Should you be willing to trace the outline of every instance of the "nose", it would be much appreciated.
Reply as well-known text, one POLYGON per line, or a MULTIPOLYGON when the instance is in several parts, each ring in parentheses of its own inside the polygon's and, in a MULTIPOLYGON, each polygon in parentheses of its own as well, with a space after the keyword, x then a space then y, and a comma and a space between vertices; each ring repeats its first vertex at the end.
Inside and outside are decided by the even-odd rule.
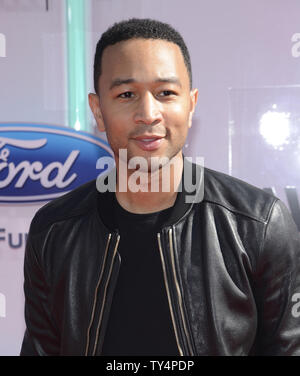
POLYGON ((135 122, 141 124, 141 123, 149 125, 154 125, 158 123, 162 120, 160 105, 159 101, 149 92, 147 92, 142 96, 138 102, 138 104, 134 117, 135 122))

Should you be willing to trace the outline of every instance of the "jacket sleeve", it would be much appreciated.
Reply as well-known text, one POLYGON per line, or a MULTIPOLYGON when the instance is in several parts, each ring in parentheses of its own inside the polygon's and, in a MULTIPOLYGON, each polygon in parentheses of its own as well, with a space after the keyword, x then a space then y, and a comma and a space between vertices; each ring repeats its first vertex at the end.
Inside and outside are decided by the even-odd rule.
POLYGON ((46 282, 44 274, 34 250, 30 233, 28 239, 25 252, 24 267, 24 283, 25 305, 25 314, 26 330, 24 336, 20 356, 37 356, 58 355, 59 351, 57 330, 53 324, 50 311, 48 299, 49 293, 49 287, 46 282))
POLYGON ((278 199, 271 209, 265 229, 264 240, 259 254, 257 274, 258 318, 257 335, 258 333, 257 355, 300 355, 300 239, 299 232, 289 212, 284 204, 278 199))

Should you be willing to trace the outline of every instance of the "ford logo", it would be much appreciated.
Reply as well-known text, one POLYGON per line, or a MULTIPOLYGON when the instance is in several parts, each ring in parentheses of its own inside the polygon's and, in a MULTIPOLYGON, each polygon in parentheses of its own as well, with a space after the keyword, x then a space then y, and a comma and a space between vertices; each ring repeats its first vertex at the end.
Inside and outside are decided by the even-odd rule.
POLYGON ((59 196, 95 178, 101 173, 105 172, 107 168, 97 169, 97 159, 105 157, 112 158, 113 154, 108 144, 104 141, 88 133, 83 132, 60 126, 28 124, 2 124, 0 126, 0 202, 24 202, 47 201, 59 196))

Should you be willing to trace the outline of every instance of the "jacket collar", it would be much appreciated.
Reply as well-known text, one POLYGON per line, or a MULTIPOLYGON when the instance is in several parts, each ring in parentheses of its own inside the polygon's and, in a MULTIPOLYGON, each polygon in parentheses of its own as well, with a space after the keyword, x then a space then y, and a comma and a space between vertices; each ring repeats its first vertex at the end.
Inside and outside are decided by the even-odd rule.
MULTIPOLYGON (((184 163, 182 176, 176 200, 172 208, 168 213, 168 217, 166 219, 164 228, 177 223, 191 211, 194 205, 202 201, 204 192, 204 168, 201 166, 193 163, 184 157, 184 163)), ((113 204, 115 197, 115 192, 107 191, 103 192, 98 192, 97 197, 97 206, 100 217, 103 223, 112 231, 118 231, 114 228, 113 209, 113 204)), ((109 180, 116 172, 115 168, 107 174, 101 175, 97 180, 97 187, 100 180, 104 183, 106 187, 109 180)))

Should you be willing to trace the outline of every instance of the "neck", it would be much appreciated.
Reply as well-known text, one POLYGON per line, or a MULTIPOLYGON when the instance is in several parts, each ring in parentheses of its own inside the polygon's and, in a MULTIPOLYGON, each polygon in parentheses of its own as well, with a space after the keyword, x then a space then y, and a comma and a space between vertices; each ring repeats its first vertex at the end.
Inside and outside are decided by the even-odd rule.
POLYGON ((178 187, 181 181, 183 166, 183 159, 181 151, 173 158, 170 161, 154 171, 145 171, 129 169, 127 163, 123 162, 120 159, 117 164, 117 178, 116 197, 120 205, 125 209, 130 212, 139 214, 157 212, 173 206, 176 200, 178 187), (121 170, 125 177, 121 175, 121 170))

